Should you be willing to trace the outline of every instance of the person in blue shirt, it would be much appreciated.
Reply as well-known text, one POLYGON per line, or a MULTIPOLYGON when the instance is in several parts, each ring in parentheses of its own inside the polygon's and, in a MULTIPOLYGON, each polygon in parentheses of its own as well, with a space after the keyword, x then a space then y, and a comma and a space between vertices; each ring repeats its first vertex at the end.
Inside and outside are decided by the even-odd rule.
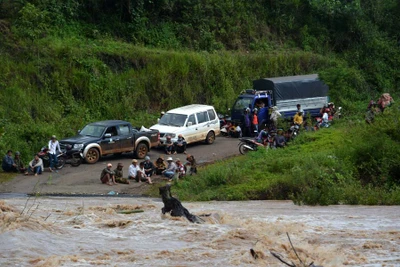
POLYGON ((6 155, 4 157, 2 163, 2 169, 6 172, 18 172, 17 166, 14 161, 12 155, 12 150, 8 150, 6 155))

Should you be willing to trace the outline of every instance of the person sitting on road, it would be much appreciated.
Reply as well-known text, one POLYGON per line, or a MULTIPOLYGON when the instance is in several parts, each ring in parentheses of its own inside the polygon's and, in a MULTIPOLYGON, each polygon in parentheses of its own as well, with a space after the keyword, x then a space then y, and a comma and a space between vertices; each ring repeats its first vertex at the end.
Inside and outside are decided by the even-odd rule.
POLYGON ((165 163, 164 158, 160 155, 158 159, 156 160, 155 165, 155 171, 156 175, 161 175, 166 168, 167 168, 167 164, 165 163))
POLYGON ((147 176, 146 175, 145 173, 144 162, 141 162, 137 171, 136 181, 140 183, 141 182, 146 182, 150 184, 152 184, 151 178, 147 176))
POLYGON ((174 144, 172 141, 171 136, 167 135, 166 137, 165 148, 165 153, 169 155, 171 155, 173 152, 175 155, 174 144))
POLYGON ((33 160, 29 162, 28 169, 26 173, 25 171, 25 175, 33 174, 36 176, 40 174, 42 174, 43 168, 43 161, 39 156, 39 154, 36 154, 33 160))
POLYGON ((186 154, 186 147, 187 143, 185 139, 182 134, 179 134, 176 142, 174 142, 174 154, 178 153, 182 153, 186 154))
POLYGON ((155 168, 153 163, 150 161, 150 157, 146 155, 144 163, 145 176, 147 177, 151 177, 153 175, 154 171, 155 168))
POLYGON ((133 180, 137 180, 135 181, 141 180, 137 177, 141 175, 141 174, 139 171, 138 173, 139 167, 137 163, 138 162, 135 158, 134 160, 133 158, 132 163, 129 167, 129 170, 128 179, 133 180))
POLYGON ((115 181, 118 183, 126 184, 130 184, 129 180, 127 178, 123 178, 123 165, 122 163, 118 163, 117 167, 114 171, 115 175, 115 181))
POLYGON ((178 176, 178 178, 183 178, 185 176, 186 172, 186 167, 184 166, 179 158, 176 158, 177 171, 176 169, 178 176))
POLYGON ((18 172, 23 173, 25 173, 27 169, 25 167, 21 158, 20 153, 21 152, 17 151, 15 153, 14 162, 16 166, 18 172))
POLYGON ((169 181, 172 181, 176 172, 177 168, 176 164, 173 161, 172 157, 168 157, 170 158, 167 158, 168 165, 166 169, 162 172, 165 177, 169 179, 169 181))
POLYGON ((13 158, 12 157, 12 150, 8 150, 6 155, 4 157, 2 163, 2 169, 6 172, 18 172, 17 165, 15 163, 13 158))
POLYGON ((197 164, 195 159, 193 155, 188 155, 186 159, 187 160, 187 164, 186 162, 185 166, 190 166, 189 173, 190 175, 197 174, 197 164))
POLYGON ((275 144, 277 148, 281 148, 285 147, 286 143, 285 137, 282 135, 283 133, 282 129, 281 131, 280 129, 275 137, 275 144))
POLYGON ((299 126, 300 127, 303 123, 303 113, 301 112, 297 112, 294 117, 293 120, 294 124, 299 126))
POLYGON ((100 176, 100 179, 103 184, 106 184, 110 186, 117 184, 115 180, 115 175, 114 171, 111 170, 112 166, 112 164, 110 163, 108 163, 106 168, 103 169, 100 176))

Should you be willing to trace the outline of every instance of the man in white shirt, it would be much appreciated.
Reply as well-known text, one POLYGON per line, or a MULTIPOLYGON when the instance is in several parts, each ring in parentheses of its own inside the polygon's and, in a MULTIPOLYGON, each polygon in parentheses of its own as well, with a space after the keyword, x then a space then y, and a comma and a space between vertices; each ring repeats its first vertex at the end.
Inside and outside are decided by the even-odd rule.
POLYGON ((54 167, 57 166, 58 162, 57 155, 57 151, 60 153, 62 153, 59 143, 55 135, 53 135, 50 140, 48 145, 48 149, 50 165, 49 169, 52 173, 54 167))
POLYGON ((136 176, 140 175, 138 171, 139 170, 139 166, 137 165, 137 161, 138 160, 134 159, 133 158, 132 163, 129 167, 129 170, 128 179, 133 179, 131 180, 138 178, 140 178, 136 176))

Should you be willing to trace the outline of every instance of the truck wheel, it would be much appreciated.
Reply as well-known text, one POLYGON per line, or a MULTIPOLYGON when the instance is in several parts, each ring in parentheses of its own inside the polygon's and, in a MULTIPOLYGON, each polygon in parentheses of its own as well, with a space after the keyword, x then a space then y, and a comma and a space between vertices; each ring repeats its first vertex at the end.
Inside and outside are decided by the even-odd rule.
POLYGON ((207 134, 207 136, 205 141, 207 144, 211 144, 214 143, 215 139, 215 133, 211 131, 207 134))
POLYGON ((92 164, 96 163, 99 159, 100 155, 99 150, 95 148, 91 148, 87 151, 86 155, 86 159, 87 163, 92 164))
POLYGON ((146 144, 144 143, 139 143, 134 154, 136 158, 141 159, 145 158, 145 156, 146 156, 148 152, 148 148, 146 144))

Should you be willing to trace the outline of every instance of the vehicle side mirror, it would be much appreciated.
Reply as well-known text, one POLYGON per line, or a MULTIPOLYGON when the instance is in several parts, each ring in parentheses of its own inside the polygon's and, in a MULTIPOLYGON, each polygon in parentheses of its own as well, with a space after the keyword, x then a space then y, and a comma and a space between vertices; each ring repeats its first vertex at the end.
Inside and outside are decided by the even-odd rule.
POLYGON ((78 133, 82 132, 81 131, 80 128, 77 132, 78 133))
POLYGON ((106 138, 110 138, 111 137, 111 133, 107 133, 103 136, 106 138))
POLYGON ((188 122, 187 124, 188 128, 190 126, 192 126, 192 122, 188 122))

